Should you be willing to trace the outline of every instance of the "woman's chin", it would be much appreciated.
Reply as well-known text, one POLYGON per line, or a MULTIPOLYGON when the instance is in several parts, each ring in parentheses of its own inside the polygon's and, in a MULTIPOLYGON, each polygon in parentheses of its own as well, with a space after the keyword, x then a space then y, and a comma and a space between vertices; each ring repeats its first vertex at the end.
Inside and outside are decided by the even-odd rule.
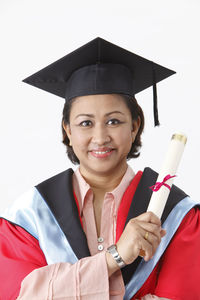
MULTIPOLYGON (((91 162, 84 166, 83 165, 81 166, 80 164, 80 168, 83 169, 91 174, 92 173, 96 175, 109 175, 114 173, 118 171, 118 169, 121 170, 123 169, 123 165, 125 165, 121 163, 123 162, 117 163, 117 161, 115 160, 111 161, 102 161, 104 160, 100 161, 102 162, 96 161, 91 162)), ((126 165, 126 162, 125 163, 126 165)))

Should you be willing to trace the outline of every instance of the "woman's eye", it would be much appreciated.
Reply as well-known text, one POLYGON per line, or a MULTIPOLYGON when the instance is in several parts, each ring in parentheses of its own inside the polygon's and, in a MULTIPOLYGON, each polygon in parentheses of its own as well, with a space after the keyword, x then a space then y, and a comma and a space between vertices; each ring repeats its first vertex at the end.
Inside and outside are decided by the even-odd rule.
POLYGON ((79 124, 80 126, 85 127, 91 126, 92 122, 88 120, 84 120, 86 121, 83 121, 79 124))
POLYGON ((108 121, 107 124, 110 125, 116 125, 122 123, 117 119, 112 119, 108 121))

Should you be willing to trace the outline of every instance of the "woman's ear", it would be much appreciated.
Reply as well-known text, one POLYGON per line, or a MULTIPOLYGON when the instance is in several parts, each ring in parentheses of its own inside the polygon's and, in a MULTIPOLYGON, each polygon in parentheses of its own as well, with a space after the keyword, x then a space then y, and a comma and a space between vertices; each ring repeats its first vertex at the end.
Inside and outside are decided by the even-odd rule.
POLYGON ((134 141, 136 136, 139 130, 141 124, 141 120, 139 116, 138 115, 138 119, 133 121, 132 137, 133 143, 134 141))
POLYGON ((72 146, 71 139, 71 132, 70 125, 69 124, 65 124, 63 120, 63 122, 62 125, 65 132, 69 140, 69 146, 72 146))

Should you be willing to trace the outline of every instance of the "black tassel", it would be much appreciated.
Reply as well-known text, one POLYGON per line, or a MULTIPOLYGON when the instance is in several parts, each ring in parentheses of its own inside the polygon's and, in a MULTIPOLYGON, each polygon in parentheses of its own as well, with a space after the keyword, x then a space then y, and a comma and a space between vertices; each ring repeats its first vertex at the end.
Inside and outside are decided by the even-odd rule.
POLYGON ((158 117, 158 113, 157 98, 157 93, 156 78, 156 74, 154 66, 154 64, 152 64, 153 80, 153 104, 154 120, 154 126, 158 126, 160 125, 158 117))

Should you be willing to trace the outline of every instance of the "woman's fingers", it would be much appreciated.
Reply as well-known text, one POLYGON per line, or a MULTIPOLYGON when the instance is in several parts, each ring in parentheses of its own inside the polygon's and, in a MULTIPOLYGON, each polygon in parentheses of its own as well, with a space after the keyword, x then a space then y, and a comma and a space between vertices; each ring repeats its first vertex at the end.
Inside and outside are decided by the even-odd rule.
POLYGON ((147 242, 152 246, 152 251, 154 256, 154 252, 155 253, 158 246, 160 244, 161 238, 149 232, 148 231, 148 235, 144 236, 144 238, 146 241, 147 242))
POLYGON ((151 223, 149 223, 142 221, 137 221, 138 225, 142 227, 144 230, 152 233, 158 235, 160 235, 161 230, 161 226, 151 223))
POLYGON ((135 260, 142 251, 144 252, 144 258, 146 261, 152 258, 155 253, 157 248, 160 243, 161 239, 166 233, 161 227, 161 223, 158 217, 150 212, 148 212, 130 220, 126 226, 117 244, 117 248, 119 253, 125 262, 129 264, 135 260))
MULTIPOLYGON (((144 232, 143 230, 144 237, 144 239, 151 245, 150 249, 148 246, 149 245, 143 242, 143 245, 141 250, 140 251, 139 256, 143 257, 147 262, 155 253, 161 241, 161 238, 166 235, 166 231, 164 229, 160 229, 160 226, 157 232, 157 228, 150 226, 148 231, 144 232), (147 247, 145 252, 144 248, 147 247), (152 252, 152 256, 151 254, 152 252)), ((148 229, 148 225, 145 223, 146 224, 142 224, 143 229, 145 228, 148 229)))
POLYGON ((145 261, 147 261, 152 258, 154 254, 156 249, 154 243, 151 243, 147 240, 143 239, 142 241, 141 239, 141 250, 145 251, 144 252, 144 257, 145 261))
POLYGON ((161 222, 159 218, 152 212, 149 211, 149 212, 144 213, 135 218, 137 220, 144 221, 150 223, 157 224, 155 225, 161 226, 161 222))
POLYGON ((135 220, 137 219, 131 219, 133 220, 131 222, 133 227, 136 223, 139 230, 140 227, 142 231, 142 236, 145 236, 146 232, 153 234, 157 239, 160 244, 161 238, 161 234, 162 230, 161 227, 155 224, 149 223, 143 221, 135 220))
POLYGON ((165 230, 161 228, 161 222, 159 218, 154 214, 151 212, 147 212, 131 220, 134 221, 132 222, 138 221, 138 223, 142 228, 148 232, 150 232, 155 235, 156 235, 160 243, 162 236, 163 238, 166 234, 166 232, 165 230))

